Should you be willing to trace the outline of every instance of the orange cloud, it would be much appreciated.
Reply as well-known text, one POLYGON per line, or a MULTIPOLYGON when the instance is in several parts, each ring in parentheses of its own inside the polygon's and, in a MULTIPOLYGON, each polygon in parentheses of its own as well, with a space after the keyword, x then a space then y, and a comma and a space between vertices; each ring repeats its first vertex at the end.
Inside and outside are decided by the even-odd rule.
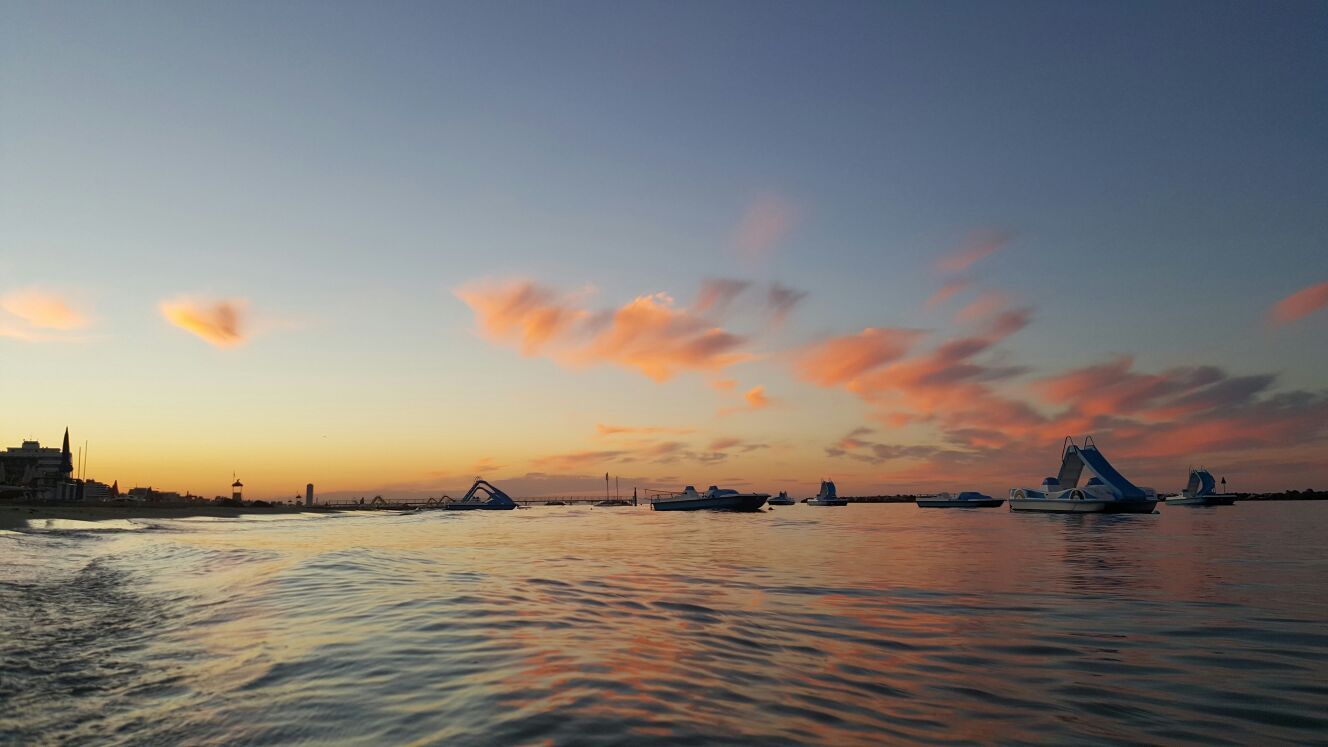
POLYGON ((755 386, 744 395, 750 409, 755 410, 763 409, 767 407, 771 404, 771 400, 765 393, 764 386, 755 386))
POLYGON ((858 334, 832 338, 803 350, 795 358, 795 369, 803 379, 825 386, 846 384, 864 373, 902 357, 923 333, 917 330, 868 327, 858 334))
POLYGON ((664 381, 685 371, 717 371, 755 357, 743 349, 748 340, 718 327, 692 309, 678 308, 668 294, 658 293, 638 297, 614 311, 593 312, 578 307, 572 299, 526 280, 465 286, 456 293, 475 312, 482 334, 493 341, 518 345, 526 355, 545 354, 567 365, 589 365, 608 363, 635 370, 656 381, 664 381))
POLYGON ((745 212, 735 232, 734 243, 743 255, 754 258, 763 257, 790 232, 798 219, 799 212, 796 206, 784 198, 773 195, 764 195, 752 202, 745 212))
POLYGON ((596 425, 597 435, 601 436, 651 434, 685 434, 694 433, 696 429, 655 426, 638 427, 609 425, 600 423, 596 425))
POLYGON ((1003 248, 1014 237, 1011 233, 1001 230, 988 230, 973 234, 966 243, 939 261, 937 266, 941 271, 949 273, 963 272, 976 263, 1003 248))
POLYGON ((1328 282, 1323 282, 1302 289, 1278 302, 1270 312, 1269 317, 1272 322, 1278 324, 1287 324, 1298 320, 1328 305, 1328 282))
POLYGON ((704 319, 674 306, 672 298, 662 293, 639 297, 613 312, 610 322, 579 356, 591 362, 605 360, 636 370, 658 382, 667 380, 682 371, 715 371, 751 359, 752 355, 739 351, 747 340, 710 324, 704 319))
POLYGON ((160 303, 159 308, 166 321, 199 337, 210 344, 220 347, 232 347, 246 340, 245 317, 247 301, 243 299, 226 299, 215 301, 199 301, 183 298, 160 303))
POLYGON ((71 331, 87 327, 90 321, 86 314, 74 308, 62 297, 54 293, 37 289, 26 289, 8 293, 0 297, 0 309, 22 321, 28 327, 39 330, 71 331))
POLYGON ((529 281, 518 280, 501 283, 484 282, 469 284, 456 291, 456 295, 469 305, 476 314, 483 331, 492 339, 507 342, 517 342, 525 355, 535 355, 549 342, 568 332, 573 326, 587 317, 589 312, 574 307, 570 299, 561 297, 553 291, 529 281))

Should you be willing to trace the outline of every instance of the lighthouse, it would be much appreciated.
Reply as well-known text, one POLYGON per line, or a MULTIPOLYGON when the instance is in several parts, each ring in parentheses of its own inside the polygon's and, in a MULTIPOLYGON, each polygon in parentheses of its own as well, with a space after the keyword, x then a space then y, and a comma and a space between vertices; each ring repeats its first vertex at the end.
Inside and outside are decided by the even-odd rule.
POLYGON ((232 500, 238 501, 242 500, 242 492, 243 484, 238 478, 232 483, 232 500))

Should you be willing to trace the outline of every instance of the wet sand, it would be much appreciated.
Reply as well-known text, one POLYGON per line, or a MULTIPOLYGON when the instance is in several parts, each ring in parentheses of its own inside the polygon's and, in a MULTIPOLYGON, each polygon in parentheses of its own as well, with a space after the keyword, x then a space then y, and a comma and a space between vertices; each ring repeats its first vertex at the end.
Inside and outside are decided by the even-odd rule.
POLYGON ((29 521, 52 519, 86 521, 126 520, 133 519, 172 519, 198 517, 212 517, 231 518, 246 515, 271 515, 313 513, 333 513, 339 510, 314 506, 234 507, 204 504, 163 506, 141 505, 63 505, 41 504, 0 504, 0 530, 14 530, 27 528, 29 521))

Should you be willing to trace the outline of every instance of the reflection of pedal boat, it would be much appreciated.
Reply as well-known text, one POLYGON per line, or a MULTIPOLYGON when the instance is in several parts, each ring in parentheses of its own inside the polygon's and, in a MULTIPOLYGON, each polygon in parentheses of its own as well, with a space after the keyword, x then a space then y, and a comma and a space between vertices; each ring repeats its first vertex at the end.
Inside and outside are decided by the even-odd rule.
POLYGON ((515 501, 503 491, 484 480, 477 480, 465 495, 460 500, 446 502, 443 507, 450 510, 507 510, 514 509, 518 506, 515 501))
POLYGON ((917 507, 926 508, 965 508, 998 507, 1004 503, 1004 499, 995 498, 977 492, 965 491, 955 496, 947 492, 943 492, 933 496, 916 498, 917 507))
POLYGON ((1065 440, 1061 467, 1058 476, 1045 478, 1040 489, 1022 488, 1010 489, 1010 509, 1016 511, 1064 512, 1071 513, 1152 513, 1158 501, 1155 490, 1135 486, 1111 465, 1097 448, 1090 436, 1085 438, 1084 447, 1077 446, 1069 436, 1065 440), (1082 488, 1077 485, 1085 467, 1093 475, 1082 488))
POLYGON ((743 494, 731 489, 720 489, 712 485, 703 493, 698 493, 693 486, 688 485, 681 493, 670 493, 651 500, 652 510, 665 511, 715 510, 740 511, 758 511, 770 496, 768 494, 754 493, 743 494))
POLYGON ((795 501, 788 495, 787 491, 780 491, 777 496, 773 497, 768 500, 768 505, 795 505, 795 501))
POLYGON ((846 506, 848 502, 847 499, 838 497, 835 485, 832 481, 825 480, 821 482, 821 486, 817 496, 806 501, 807 505, 824 506, 846 506))
POLYGON ((1214 491, 1216 486, 1212 473, 1203 468, 1190 470, 1187 485, 1180 495, 1168 499, 1164 502, 1170 505, 1211 506, 1234 505, 1236 498, 1234 494, 1220 494, 1214 491))

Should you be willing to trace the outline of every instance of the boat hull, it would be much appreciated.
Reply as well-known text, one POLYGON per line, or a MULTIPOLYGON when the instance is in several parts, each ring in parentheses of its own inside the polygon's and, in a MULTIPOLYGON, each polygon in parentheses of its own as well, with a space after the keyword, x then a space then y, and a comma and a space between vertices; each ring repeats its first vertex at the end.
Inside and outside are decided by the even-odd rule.
POLYGON ((773 506, 777 505, 782 506, 789 506, 796 505, 795 501, 791 499, 780 500, 776 499, 768 499, 767 504, 773 506))
POLYGON ((705 510, 738 511, 748 512, 760 510, 766 503, 768 496, 764 495, 755 494, 729 496, 707 497, 703 496, 692 499, 660 500, 651 503, 652 509, 658 511, 690 511, 705 510))
POLYGON ((1170 505, 1195 506, 1227 506, 1234 505, 1237 499, 1233 496, 1207 496, 1187 498, 1171 498, 1164 502, 1170 505))
POLYGON ((917 506, 921 508, 970 508, 999 507, 1004 503, 1004 499, 994 498, 990 499, 962 500, 926 499, 916 499, 917 506))
POLYGON ((1011 511, 1070 513, 1152 513, 1158 501, 1150 499, 1139 500, 1087 499, 1020 498, 1010 498, 1009 503, 1011 511))
POLYGON ((446 504, 443 507, 448 510, 511 510, 516 508, 516 505, 490 505, 483 503, 471 503, 455 502, 446 504))

